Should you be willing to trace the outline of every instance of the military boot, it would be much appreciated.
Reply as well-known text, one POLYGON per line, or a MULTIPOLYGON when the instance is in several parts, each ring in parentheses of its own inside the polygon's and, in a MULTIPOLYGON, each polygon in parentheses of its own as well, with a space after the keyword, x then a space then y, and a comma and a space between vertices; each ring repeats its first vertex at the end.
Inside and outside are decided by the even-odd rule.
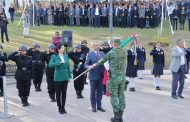
POLYGON ((28 96, 25 97, 25 102, 26 106, 30 106, 29 102, 28 101, 28 96))
POLYGON ((27 106, 26 103, 25 98, 23 97, 21 97, 22 106, 24 107, 27 106))
POLYGON ((0 96, 1 98, 3 95, 3 89, 1 89, 0 96))
POLYGON ((51 100, 51 102, 56 102, 55 95, 51 94, 49 94, 49 96, 51 100))
POLYGON ((119 111, 119 116, 120 114, 119 119, 120 117, 120 122, 123 122, 122 115, 123 117, 123 111, 119 111))
POLYGON ((76 95, 77 99, 80 99, 80 91, 76 91, 76 95))
POLYGON ((79 97, 82 98, 84 98, 83 94, 82 96, 82 91, 79 92, 79 97))
POLYGON ((40 82, 37 87, 38 91, 42 91, 40 82))
POLYGON ((111 118, 111 122, 120 122, 120 118, 118 117, 120 117, 120 113, 118 112, 114 112, 114 117, 111 118))

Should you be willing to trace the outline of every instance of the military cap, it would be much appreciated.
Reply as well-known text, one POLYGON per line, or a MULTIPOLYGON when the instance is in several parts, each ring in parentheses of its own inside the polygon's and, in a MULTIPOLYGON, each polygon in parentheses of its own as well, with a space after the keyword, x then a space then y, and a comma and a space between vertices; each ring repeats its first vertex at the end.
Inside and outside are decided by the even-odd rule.
POLYGON ((104 46, 109 46, 109 43, 107 42, 105 42, 101 45, 104 46))
POLYGON ((19 47, 19 51, 27 51, 27 49, 26 45, 22 45, 19 47))
POLYGON ((3 49, 3 47, 0 43, 0 48, 3 49))
POLYGON ((74 48, 81 49, 81 45, 80 44, 76 44, 74 47, 74 48))
POLYGON ((34 45, 33 43, 33 48, 40 48, 40 45, 36 43, 34 45))
POLYGON ((114 39, 113 43, 114 42, 116 44, 121 44, 121 40, 119 39, 114 39))
POLYGON ((55 49, 55 46, 52 44, 51 44, 47 47, 50 49, 55 49))
POLYGON ((86 42, 88 41, 84 40, 82 42, 81 40, 81 45, 86 44, 88 43, 86 42))

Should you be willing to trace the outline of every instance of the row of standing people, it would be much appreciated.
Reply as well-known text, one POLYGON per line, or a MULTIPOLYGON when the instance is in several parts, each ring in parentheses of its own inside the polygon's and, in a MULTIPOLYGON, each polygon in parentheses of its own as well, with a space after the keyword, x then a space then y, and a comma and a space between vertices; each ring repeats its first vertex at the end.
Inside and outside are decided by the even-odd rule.
MULTIPOLYGON (((40 4, 35 6, 35 23, 38 25, 42 24, 45 25, 49 24, 50 25, 57 25, 61 26, 63 25, 74 26, 74 25, 78 26, 82 26, 107 27, 109 24, 109 4, 105 2, 106 3, 98 4, 87 4, 89 3, 83 4, 73 3, 65 5, 65 6, 62 4, 58 7, 52 5, 51 4, 49 8, 43 7, 40 4)), ((115 27, 142 27, 140 28, 148 27, 146 28, 152 27, 156 27, 159 25, 161 17, 161 8, 159 4, 159 3, 144 5, 129 4, 115 3, 113 6, 113 22, 115 27)), ((32 5, 27 8, 30 18, 30 22, 32 25, 33 17, 33 9, 32 5)))

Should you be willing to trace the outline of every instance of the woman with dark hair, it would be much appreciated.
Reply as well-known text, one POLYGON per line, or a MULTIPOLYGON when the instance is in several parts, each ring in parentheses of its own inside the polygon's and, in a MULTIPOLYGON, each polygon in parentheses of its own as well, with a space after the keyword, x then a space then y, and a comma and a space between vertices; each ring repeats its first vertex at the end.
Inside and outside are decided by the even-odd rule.
POLYGON ((59 113, 61 114, 65 114, 67 113, 65 109, 66 94, 68 83, 68 81, 71 77, 69 61, 68 55, 65 53, 64 52, 64 45, 62 43, 58 43, 56 51, 56 54, 52 55, 49 63, 49 67, 55 67, 54 78, 54 83, 56 94, 57 104, 59 113))
POLYGON ((154 78, 154 83, 156 90, 160 90, 160 78, 162 74, 163 76, 163 69, 165 65, 165 61, 164 50, 163 51, 160 47, 160 42, 156 42, 154 46, 154 48, 150 53, 151 56, 152 54, 153 58, 153 64, 152 75, 153 73, 155 80, 154 78))

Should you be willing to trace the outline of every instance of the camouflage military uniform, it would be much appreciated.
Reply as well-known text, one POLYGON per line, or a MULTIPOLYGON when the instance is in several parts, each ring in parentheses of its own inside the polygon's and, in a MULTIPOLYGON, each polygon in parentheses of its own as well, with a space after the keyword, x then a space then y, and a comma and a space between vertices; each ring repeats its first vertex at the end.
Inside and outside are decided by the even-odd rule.
MULTIPOLYGON (((125 108, 125 98, 124 94, 126 81, 125 77, 126 61, 126 54, 127 54, 125 50, 121 48, 113 48, 111 51, 106 54, 103 58, 98 61, 98 64, 102 64, 106 62, 107 61, 109 61, 109 79, 107 85, 108 90, 110 95, 111 103, 115 117, 113 118, 120 118, 119 122, 122 122, 122 118, 123 112, 125 108)), ((111 120, 114 122, 116 121, 111 120)))

